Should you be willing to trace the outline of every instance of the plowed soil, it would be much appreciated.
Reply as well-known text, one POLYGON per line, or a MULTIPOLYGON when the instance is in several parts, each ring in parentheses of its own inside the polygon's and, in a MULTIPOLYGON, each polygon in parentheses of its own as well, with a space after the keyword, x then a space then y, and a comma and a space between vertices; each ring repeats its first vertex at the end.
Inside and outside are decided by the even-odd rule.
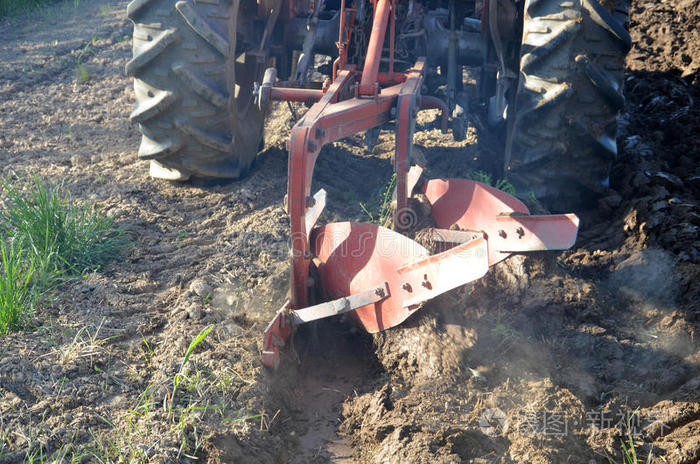
MULTIPOLYGON (((700 163, 700 12, 695 1, 632 1, 630 23, 634 45, 627 62, 626 110, 621 117, 620 155, 613 168, 610 193, 582 217, 582 227, 575 247, 567 252, 511 257, 470 288, 447 294, 427 304, 402 326, 371 337, 340 317, 301 331, 280 372, 265 371, 260 363, 261 333, 287 295, 287 218, 283 208, 287 162, 285 141, 293 121, 285 105, 276 108, 267 122, 265 147, 249 177, 237 182, 194 181, 178 184, 149 180, 147 163, 137 159, 138 129, 127 121, 134 102, 132 84, 122 71, 130 55, 131 24, 124 18, 126 2, 85 0, 46 6, 30 15, 0 20, 0 171, 3 176, 40 175, 65 184, 75 197, 107 211, 134 241, 121 260, 64 287, 24 330, 3 336, 0 352, 0 463, 38 462, 415 463, 619 463, 631 439, 639 462, 685 464, 700 462, 700 163), (193 353, 176 394, 172 386, 190 341, 208 325, 214 328, 193 353)), ((359 204, 375 203, 391 176, 392 133, 383 130, 376 148, 368 154, 359 135, 324 148, 316 168, 316 187, 328 190, 328 208, 319 222, 367 219, 359 204)), ((429 175, 459 177, 488 165, 489 153, 477 145, 478 134, 471 129, 465 142, 456 143, 428 125, 414 139, 427 161, 429 175)))

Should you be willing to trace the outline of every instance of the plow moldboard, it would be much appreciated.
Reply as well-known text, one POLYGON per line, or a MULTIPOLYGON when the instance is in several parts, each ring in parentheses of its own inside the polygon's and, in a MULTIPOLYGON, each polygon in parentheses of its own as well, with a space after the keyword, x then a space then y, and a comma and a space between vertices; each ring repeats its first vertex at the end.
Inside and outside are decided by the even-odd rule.
POLYGON ((373 224, 344 222, 328 224, 314 231, 311 242, 315 253, 323 263, 319 268, 322 286, 328 298, 333 299, 361 292, 384 282, 388 283, 389 297, 382 301, 354 310, 354 314, 359 323, 371 334, 400 324, 418 308, 403 308, 402 299, 391 297, 400 294, 403 281, 397 270, 401 267, 429 255, 428 251, 415 241, 396 232, 373 224))

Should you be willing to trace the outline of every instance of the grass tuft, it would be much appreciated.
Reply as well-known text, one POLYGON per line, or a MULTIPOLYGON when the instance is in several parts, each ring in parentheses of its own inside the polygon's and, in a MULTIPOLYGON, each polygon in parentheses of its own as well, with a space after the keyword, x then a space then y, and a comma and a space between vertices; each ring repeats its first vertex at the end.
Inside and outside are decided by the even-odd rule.
POLYGON ((0 334, 5 333, 18 325, 23 317, 35 307, 43 295, 61 283, 81 275, 87 271, 98 270, 107 262, 118 257, 126 244, 125 233, 114 226, 112 219, 86 205, 77 204, 63 186, 42 181, 36 177, 32 183, 3 181, 0 185, 0 248, 2 259, 0 270, 0 334))
POLYGON ((0 17, 8 16, 20 13, 29 11, 37 7, 42 3, 40 0, 0 0, 0 17))
POLYGON ((6 197, 7 206, 0 214, 0 230, 14 237, 20 248, 28 250, 42 270, 57 274, 79 275, 87 271, 99 269, 103 264, 117 257, 125 244, 124 232, 114 227, 112 219, 92 210, 88 206, 76 204, 66 189, 61 186, 43 182, 37 178, 22 192, 6 182, 2 184, 6 197))
POLYGON ((0 243, 0 249, 2 261, 0 271, 0 334, 5 333, 17 326, 26 310, 33 304, 33 292, 31 286, 31 282, 34 271, 34 264, 26 264, 23 258, 22 251, 17 249, 12 241, 7 245, 3 239, 0 243))
POLYGON ((394 173, 382 192, 378 197, 372 199, 366 204, 360 202, 359 205, 363 212, 367 215, 369 222, 382 226, 387 227, 390 223, 393 212, 392 207, 392 202, 393 194, 396 183, 396 174, 394 173))

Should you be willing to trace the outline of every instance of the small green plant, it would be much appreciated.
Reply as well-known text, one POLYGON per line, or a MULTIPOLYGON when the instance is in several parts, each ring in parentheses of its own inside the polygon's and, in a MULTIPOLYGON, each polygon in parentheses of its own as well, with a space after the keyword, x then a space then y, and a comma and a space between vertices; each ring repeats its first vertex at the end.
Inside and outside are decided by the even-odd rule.
MULTIPOLYGON (((639 464, 643 462, 639 456, 638 458, 637 445, 634 440, 633 431, 634 427, 633 422, 634 417, 638 414, 638 409, 626 418, 626 422, 624 425, 626 429, 626 439, 620 439, 622 459, 619 464, 639 464)), ((647 457, 645 464, 651 464, 653 453, 652 449, 647 457)), ((608 456, 608 461, 612 464, 616 464, 616 462, 608 456)))
POLYGON ((76 67, 75 73, 76 77, 77 80, 83 83, 88 81, 90 79, 90 75, 87 69, 82 63, 78 63, 76 67))
POLYGON ((148 342, 143 334, 141 334, 142 339, 143 343, 143 347, 141 349, 144 359, 146 363, 146 367, 150 367, 155 352, 148 342))
POLYGON ((508 180, 504 179, 499 179, 495 184, 494 186, 495 188, 504 192, 511 195, 515 195, 516 194, 516 190, 515 188, 508 180))
POLYGON ((519 332, 511 327, 501 322, 497 322, 494 326, 491 331, 492 336, 500 339, 515 338, 520 336, 519 332))
POLYGON ((383 226, 387 226, 392 214, 392 199, 396 181, 396 174, 394 173, 378 199, 373 199, 366 204, 360 202, 359 205, 363 212, 368 216, 369 222, 383 226))
POLYGON ((188 347, 178 372, 175 376, 173 380, 173 390, 171 398, 171 404, 174 404, 175 400, 175 397, 178 387, 183 376, 183 370, 195 348, 202 342, 213 328, 213 325, 209 325, 200 331, 200 332, 192 341, 188 347))
POLYGON ((473 180, 483 183, 487 185, 492 185, 492 175, 484 171, 469 171, 468 176, 473 180))
POLYGON ((91 333, 88 327, 82 327, 74 336, 72 342, 66 346, 61 348, 57 351, 60 364, 64 365, 79 358, 84 358, 96 355, 104 350, 103 346, 111 337, 100 339, 99 335, 104 319, 103 319, 98 327, 91 333))
POLYGON ((492 175, 484 171, 471 171, 467 174, 471 179, 484 184, 495 187, 495 188, 504 192, 511 195, 515 195, 516 191, 515 187, 506 179, 499 179, 494 182, 492 175))
POLYGON ((0 269, 0 334, 4 334, 16 326, 27 309, 32 306, 34 294, 31 286, 31 282, 34 271, 33 264, 25 264, 23 258, 21 250, 17 250, 13 242, 6 246, 5 241, 0 241, 0 246, 2 265, 0 269))

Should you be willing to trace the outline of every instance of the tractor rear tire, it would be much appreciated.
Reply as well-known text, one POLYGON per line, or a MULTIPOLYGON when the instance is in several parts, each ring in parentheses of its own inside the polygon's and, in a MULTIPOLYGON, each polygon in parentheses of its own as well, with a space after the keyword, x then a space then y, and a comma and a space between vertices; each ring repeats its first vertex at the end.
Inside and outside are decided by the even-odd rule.
POLYGON ((151 162, 150 172, 153 177, 171 180, 188 180, 191 176, 233 178, 245 176, 258 151, 262 136, 264 115, 253 101, 253 86, 263 70, 250 55, 236 51, 236 36, 240 1, 134 0, 128 4, 127 15, 134 23, 133 42, 133 57, 126 65, 126 73, 134 78, 136 106, 130 116, 131 121, 138 124, 142 135, 138 156, 151 162))
POLYGON ((509 112, 509 128, 506 142, 505 171, 507 177, 522 197, 534 197, 552 211, 580 211, 596 206, 596 199, 609 185, 609 169, 617 154, 616 136, 617 128, 616 119, 624 104, 622 90, 625 56, 631 46, 631 40, 626 28, 626 9, 621 7, 613 14, 597 0, 526 0, 520 56, 520 75, 516 94, 509 112))

